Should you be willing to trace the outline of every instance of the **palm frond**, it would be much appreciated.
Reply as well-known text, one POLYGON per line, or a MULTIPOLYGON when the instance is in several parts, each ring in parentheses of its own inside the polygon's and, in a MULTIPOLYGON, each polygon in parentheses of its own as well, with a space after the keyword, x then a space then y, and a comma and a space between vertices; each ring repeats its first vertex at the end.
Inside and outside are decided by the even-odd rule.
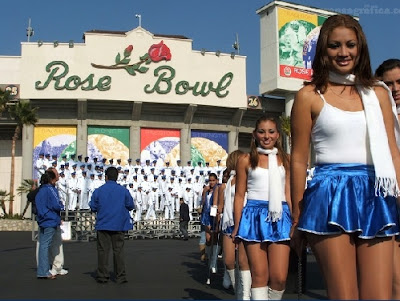
POLYGON ((21 195, 25 193, 28 193, 34 189, 36 185, 35 186, 35 181, 32 179, 24 179, 20 186, 16 189, 18 191, 18 195, 21 195))
POLYGON ((8 192, 4 190, 0 190, 0 199, 2 199, 10 195, 9 194, 8 192))
POLYGON ((291 137, 291 131, 290 126, 291 128, 291 123, 290 116, 280 116, 281 126, 283 132, 286 136, 291 137))
POLYGON ((38 122, 37 107, 33 108, 31 106, 30 102, 25 100, 21 100, 14 105, 9 107, 10 115, 19 126, 22 127, 25 125, 34 125, 38 122))

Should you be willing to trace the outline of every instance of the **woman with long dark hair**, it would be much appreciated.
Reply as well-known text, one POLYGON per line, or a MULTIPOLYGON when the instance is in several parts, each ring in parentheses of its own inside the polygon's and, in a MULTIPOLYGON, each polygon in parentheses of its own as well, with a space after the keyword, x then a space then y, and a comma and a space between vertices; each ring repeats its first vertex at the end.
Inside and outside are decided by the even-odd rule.
POLYGON ((289 236, 291 225, 291 208, 289 188, 289 158, 282 148, 281 139, 281 134, 278 121, 272 117, 263 116, 257 120, 253 134, 250 153, 240 156, 236 171, 236 189, 234 201, 234 228, 232 234, 234 240, 241 239, 244 244, 249 262, 252 280, 251 291, 251 298, 255 300, 282 299, 285 288, 288 270, 290 249, 289 242, 289 236), (247 192, 247 202, 244 207, 245 193, 247 192))
POLYGON ((291 117, 292 127, 291 178, 293 213, 292 242, 299 252, 302 245, 302 238, 306 238, 315 254, 325 279, 329 299, 390 299, 392 292, 393 258, 393 238, 399 231, 396 198, 399 194, 400 156, 396 143, 394 129, 398 128, 395 105, 388 89, 375 80, 372 73, 367 42, 360 24, 350 15, 335 15, 328 18, 321 27, 313 65, 313 78, 296 94, 291 117), (316 165, 313 178, 304 189, 310 145, 312 141, 316 156, 316 165))
POLYGON ((217 242, 218 238, 217 231, 217 222, 216 215, 212 215, 211 209, 213 206, 214 198, 217 199, 218 197, 218 176, 214 173, 210 173, 208 185, 203 188, 202 199, 202 204, 201 223, 204 227, 206 236, 206 252, 210 264, 209 267, 213 273, 217 273, 217 256, 219 252, 219 248, 217 242))

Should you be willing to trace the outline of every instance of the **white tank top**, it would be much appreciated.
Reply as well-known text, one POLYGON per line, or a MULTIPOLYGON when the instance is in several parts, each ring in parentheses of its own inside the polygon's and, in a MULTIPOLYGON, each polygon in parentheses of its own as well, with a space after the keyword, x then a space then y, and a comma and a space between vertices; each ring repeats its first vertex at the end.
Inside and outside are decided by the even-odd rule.
MULTIPOLYGON (((269 191, 269 184, 268 186, 269 178, 269 170, 265 168, 258 167, 254 169, 250 168, 248 169, 247 190, 247 200, 261 200, 268 201, 269 191)), ((282 185, 282 190, 281 195, 282 201, 286 201, 285 198, 285 170, 282 164, 281 166, 280 164, 279 169, 282 185)))
POLYGON ((335 107, 326 102, 325 98, 318 91, 324 103, 324 105, 316 121, 311 133, 311 138, 313 143, 316 156, 316 164, 339 163, 349 163, 372 164, 372 159, 371 155, 364 111, 345 111, 335 107))

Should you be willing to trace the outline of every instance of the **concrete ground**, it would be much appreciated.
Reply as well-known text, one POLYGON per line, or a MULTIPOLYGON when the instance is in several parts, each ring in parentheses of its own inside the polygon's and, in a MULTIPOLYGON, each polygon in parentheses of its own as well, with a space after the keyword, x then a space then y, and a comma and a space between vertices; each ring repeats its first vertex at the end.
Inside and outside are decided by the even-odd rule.
MULTIPOLYGON (((36 278, 35 243, 30 232, 0 232, 0 289, 0 299, 62 299, 66 300, 81 299, 191 299, 213 300, 234 299, 233 289, 227 290, 222 287, 222 259, 218 262, 220 268, 217 274, 212 276, 210 285, 206 285, 207 273, 205 264, 199 261, 198 240, 193 238, 185 241, 175 239, 127 240, 125 246, 127 273, 129 282, 125 284, 119 284, 112 282, 105 284, 98 284, 93 277, 97 262, 96 242, 64 242, 65 268, 69 269, 69 274, 65 276, 58 276, 56 280, 40 280, 36 278)), ((326 293, 323 287, 322 279, 312 255, 308 255, 306 282, 306 291, 301 295, 300 299, 326 299, 326 293)), ((284 299, 299 299, 299 295, 295 291, 297 272, 290 272, 284 299)))

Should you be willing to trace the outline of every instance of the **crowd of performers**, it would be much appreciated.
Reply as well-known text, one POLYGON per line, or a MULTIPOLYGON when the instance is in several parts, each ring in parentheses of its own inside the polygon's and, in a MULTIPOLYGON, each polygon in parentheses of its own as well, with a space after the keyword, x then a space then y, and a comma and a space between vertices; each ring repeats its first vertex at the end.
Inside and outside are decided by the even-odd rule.
POLYGON ((115 163, 113 159, 103 159, 99 163, 95 157, 91 162, 87 156, 83 161, 81 154, 75 161, 75 155, 71 155, 71 159, 67 160, 67 156, 63 156, 61 161, 58 161, 56 156, 41 153, 35 164, 38 178, 46 170, 51 167, 56 168, 60 176, 57 187, 62 203, 69 211, 82 210, 89 210, 89 204, 93 191, 105 183, 105 170, 111 166, 116 167, 119 172, 117 183, 127 188, 134 199, 136 209, 131 212, 133 221, 163 219, 174 219, 179 217, 180 200, 182 197, 189 207, 190 215, 200 207, 203 187, 208 184, 210 173, 216 173, 221 181, 224 168, 221 164, 221 160, 217 160, 217 166, 211 168, 207 161, 203 167, 201 161, 194 166, 190 160, 183 167, 178 159, 174 167, 170 167, 170 162, 166 161, 162 167, 157 161, 146 160, 144 165, 140 164, 140 159, 136 159, 136 164, 132 164, 132 160, 128 159, 127 164, 121 166, 121 160, 117 159, 115 163))

